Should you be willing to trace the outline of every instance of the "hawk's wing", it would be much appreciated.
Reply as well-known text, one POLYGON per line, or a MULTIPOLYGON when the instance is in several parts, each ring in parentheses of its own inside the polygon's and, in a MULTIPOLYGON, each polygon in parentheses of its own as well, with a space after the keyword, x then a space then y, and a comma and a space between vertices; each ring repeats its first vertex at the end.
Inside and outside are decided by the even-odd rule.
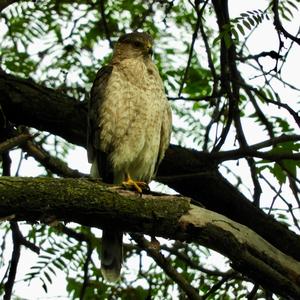
POLYGON ((159 151, 156 163, 154 175, 156 175, 159 165, 161 162, 165 154, 165 152, 169 146, 172 128, 172 113, 170 105, 167 101, 166 103, 163 116, 161 132, 160 137, 160 142, 159 151))
MULTIPOLYGON (((107 158, 107 154, 101 151, 100 130, 101 106, 105 100, 105 92, 109 78, 112 72, 113 68, 112 66, 105 66, 100 69, 97 74, 92 87, 89 101, 88 112, 88 159, 90 163, 93 163, 92 170, 96 167, 97 171, 94 175, 96 174, 101 176, 104 182, 112 182, 112 171, 109 162, 107 158)), ((103 230, 102 238, 101 261, 101 269, 105 279, 111 281, 115 281, 119 278, 122 261, 122 232, 111 228, 110 230, 103 230)))
MULTIPOLYGON (((92 87, 89 101, 88 110, 88 124, 87 143, 88 161, 91 163, 95 163, 97 160, 97 168, 99 174, 105 172, 107 168, 102 165, 106 163, 106 157, 105 153, 101 152, 100 147, 100 130, 99 125, 101 116, 99 116, 100 107, 105 100, 104 95, 108 80, 113 70, 113 66, 104 66, 98 71, 92 87)), ((100 176, 104 177, 105 173, 100 176)))

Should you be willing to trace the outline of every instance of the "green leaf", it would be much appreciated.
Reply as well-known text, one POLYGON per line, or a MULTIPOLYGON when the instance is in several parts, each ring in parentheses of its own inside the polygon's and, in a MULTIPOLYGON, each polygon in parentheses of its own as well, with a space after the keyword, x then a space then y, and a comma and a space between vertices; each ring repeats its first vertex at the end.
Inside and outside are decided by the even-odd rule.
POLYGON ((233 27, 231 30, 231 31, 234 37, 234 42, 237 43, 239 42, 239 36, 237 32, 233 27))
POLYGON ((275 163, 273 168, 270 169, 271 173, 273 174, 280 184, 282 184, 286 182, 286 177, 287 177, 284 171, 282 170, 281 166, 277 163, 275 163))
POLYGON ((294 177, 296 178, 297 176, 297 164, 295 160, 284 160, 283 159, 282 164, 287 171, 294 177))
POLYGON ((50 276, 47 272, 44 272, 44 275, 50 284, 52 283, 52 280, 50 276))
POLYGON ((243 25, 249 29, 250 31, 251 29, 251 25, 245 20, 243 20, 243 25))
POLYGON ((243 36, 245 33, 243 26, 241 24, 237 24, 237 27, 239 31, 240 31, 243 36))
POLYGON ((249 18, 251 17, 247 18, 247 21, 253 26, 255 26, 255 21, 251 18, 249 18))

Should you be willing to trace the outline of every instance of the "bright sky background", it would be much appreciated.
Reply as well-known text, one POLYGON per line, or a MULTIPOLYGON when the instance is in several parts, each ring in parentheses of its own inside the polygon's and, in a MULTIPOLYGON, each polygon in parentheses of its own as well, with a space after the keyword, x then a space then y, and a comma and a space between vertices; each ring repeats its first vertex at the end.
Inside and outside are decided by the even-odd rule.
MULTIPOLYGON (((58 272, 58 276, 54 280, 48 294, 44 292, 39 281, 33 281, 29 287, 20 281, 36 261, 37 256, 30 251, 22 248, 20 263, 17 275, 17 282, 15 286, 18 295, 24 299, 28 299, 32 300, 39 299, 69 299, 66 297, 58 297, 66 294, 64 275, 58 272)), ((276 50, 278 43, 277 37, 273 27, 272 20, 262 23, 249 40, 248 45, 251 53, 256 54, 263 51, 276 50)), ((299 47, 294 47, 294 50, 290 53, 288 61, 284 70, 286 80, 300 88, 300 76, 298 75, 299 57, 299 47)), ((260 8, 264 9, 268 1, 260 0, 245 1, 235 0, 230 0, 229 3, 231 17, 235 17, 243 12, 260 8)), ((90 167, 87 161, 85 149, 76 146, 75 150, 71 150, 68 157, 68 163, 71 168, 77 169, 84 173, 88 173, 90 167)), ((20 176, 37 176, 43 173, 43 169, 37 167, 36 163, 31 157, 23 161, 20 176)), ((254 143, 263 140, 263 136, 256 131, 251 129, 250 133, 247 130, 247 137, 254 143)), ((291 33, 295 33, 299 29, 300 12, 295 18, 295 22, 286 27, 291 33)), ((300 100, 295 98, 295 94, 289 93, 282 87, 278 87, 280 90, 280 94, 290 97, 293 101, 300 100)), ((11 155, 13 162, 19 161, 20 152, 15 150, 11 155)), ((11 240, 7 246, 7 261, 10 257, 11 249, 9 246, 11 240)), ((217 254, 210 259, 217 261, 222 261, 217 257, 221 257, 217 254)), ((11 170, 13 175, 17 167, 16 162, 11 170)), ((245 184, 251 187, 252 183, 250 179, 245 184)), ((0 278, 2 278, 4 270, 0 270, 0 278)), ((132 268, 137 269, 133 262, 132 268)), ((270 66, 274 63, 271 59, 270 66)), ((269 108, 276 110, 273 106, 269 108)))

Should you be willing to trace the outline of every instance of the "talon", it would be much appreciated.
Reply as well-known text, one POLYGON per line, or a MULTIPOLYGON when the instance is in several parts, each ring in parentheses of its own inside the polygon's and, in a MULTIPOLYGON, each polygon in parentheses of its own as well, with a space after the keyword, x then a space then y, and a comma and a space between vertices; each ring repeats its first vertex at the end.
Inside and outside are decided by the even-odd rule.
POLYGON ((140 181, 135 181, 132 179, 131 178, 129 174, 126 175, 126 179, 122 184, 125 188, 129 188, 134 189, 140 194, 142 194, 143 190, 144 189, 148 189, 148 184, 144 182, 140 181))

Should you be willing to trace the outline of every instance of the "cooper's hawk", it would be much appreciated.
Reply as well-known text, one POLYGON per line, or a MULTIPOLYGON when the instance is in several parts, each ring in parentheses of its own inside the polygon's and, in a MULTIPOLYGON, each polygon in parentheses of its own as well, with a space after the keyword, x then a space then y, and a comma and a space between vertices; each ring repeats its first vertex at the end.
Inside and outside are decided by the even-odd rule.
MULTIPOLYGON (((102 177, 103 181, 109 183, 134 185, 137 190, 141 192, 141 182, 148 183, 156 172, 159 165, 169 144, 171 131, 171 110, 166 98, 162 81, 157 68, 151 59, 153 41, 150 34, 135 32, 121 36, 115 46, 112 59, 109 65, 102 67, 98 72, 92 88, 89 107, 88 159, 92 164, 91 173, 92 177, 102 177)), ((115 282, 119 277, 122 260, 122 235, 116 223, 103 230, 101 258, 101 265, 102 273, 107 280, 115 282)))

